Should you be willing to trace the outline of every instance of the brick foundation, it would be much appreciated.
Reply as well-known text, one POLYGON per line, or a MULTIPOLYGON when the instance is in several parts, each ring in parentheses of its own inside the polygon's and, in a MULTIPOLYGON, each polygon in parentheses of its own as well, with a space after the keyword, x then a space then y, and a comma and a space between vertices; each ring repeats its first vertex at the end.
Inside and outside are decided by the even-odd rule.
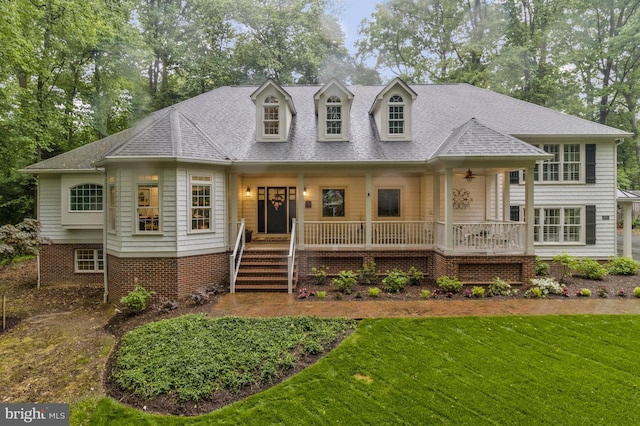
POLYGON ((434 268, 436 277, 445 275, 453 277, 456 277, 464 283, 471 283, 486 284, 491 283, 496 276, 513 283, 527 283, 530 279, 535 277, 535 256, 519 255, 502 255, 480 256, 476 255, 462 256, 446 256, 439 252, 434 252, 434 268))
POLYGON ((217 285, 227 288, 229 284, 229 255, 225 253, 211 254, 173 258, 119 258, 109 254, 108 259, 109 301, 116 302, 134 288, 134 279, 138 278, 138 283, 148 290, 157 292, 155 299, 162 297, 172 300, 181 299, 189 296, 199 289, 217 285))
POLYGON ((75 263, 74 253, 75 249, 98 249, 102 248, 102 244, 52 244, 43 246, 40 252, 40 281, 41 285, 49 285, 70 283, 79 284, 102 284, 104 280, 102 272, 85 272, 79 273, 75 272, 75 263))

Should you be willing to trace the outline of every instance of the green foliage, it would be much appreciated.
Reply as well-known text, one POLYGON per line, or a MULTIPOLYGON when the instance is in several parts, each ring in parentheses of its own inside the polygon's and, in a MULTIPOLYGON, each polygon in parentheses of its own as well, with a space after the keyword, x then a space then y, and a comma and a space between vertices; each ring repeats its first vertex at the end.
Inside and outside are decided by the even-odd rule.
POLYGON ((605 267, 610 275, 633 275, 637 274, 639 267, 639 263, 631 258, 623 257, 615 257, 606 262, 605 267))
POLYGON ((538 256, 537 255, 535 259, 536 265, 535 264, 536 272, 536 276, 545 276, 549 275, 550 271, 550 265, 546 262, 545 262, 538 256))
POLYGON ((318 268, 312 267, 312 272, 315 279, 316 284, 321 285, 325 284, 329 268, 325 266, 322 266, 318 268))
POLYGON ((354 320, 305 317, 285 317, 264 319, 228 317, 211 319, 201 315, 188 315, 148 324, 124 335, 116 355, 116 368, 114 378, 120 386, 147 400, 160 395, 175 395, 180 402, 197 401, 210 396, 215 391, 227 391, 235 393, 252 386, 272 381, 295 365, 299 357, 297 348, 301 347, 306 354, 315 355, 323 352, 326 347, 355 326, 354 320))
POLYGON ((491 295, 502 296, 507 296, 512 295, 513 291, 510 284, 506 281, 498 277, 496 277, 489 286, 488 290, 491 295))
POLYGON ((338 289, 338 291, 344 294, 350 294, 353 286, 357 284, 357 277, 355 273, 351 270, 347 271, 343 270, 339 272, 338 277, 335 277, 332 281, 333 285, 338 289))
POLYGON ((149 291, 140 285, 135 284, 134 289, 125 296, 120 299, 120 303, 121 303, 128 308, 134 312, 141 312, 147 309, 147 303, 148 299, 156 293, 153 291, 149 291))
POLYGON ((579 296, 584 297, 589 297, 591 296, 591 292, 590 289, 584 288, 582 288, 578 293, 579 296))
POLYGON ((577 257, 572 256, 565 252, 561 253, 552 257, 553 262, 562 266, 563 268, 563 272, 562 277, 570 277, 572 274, 572 270, 574 270, 577 263, 577 257))
POLYGON ((12 263, 17 259, 24 256, 32 256, 38 254, 42 245, 49 243, 49 240, 40 236, 40 227, 39 222, 33 219, 27 219, 16 225, 5 225, 0 227, 0 268, 4 268, 12 263))
POLYGON ((598 262, 592 259, 588 258, 584 258, 576 261, 574 268, 579 275, 592 280, 602 280, 608 274, 607 269, 598 262))
POLYGON ((371 259, 369 262, 365 262, 362 266, 362 270, 359 270, 359 279, 360 283, 367 284, 371 284, 376 282, 377 278, 377 271, 375 262, 371 259))
POLYGON ((368 288, 368 296, 374 298, 378 298, 380 294, 380 288, 376 287, 370 287, 372 288, 368 288))
POLYGON ((383 286, 384 291, 390 293, 398 293, 402 291, 409 281, 409 279, 406 274, 402 271, 398 270, 392 271, 387 271, 387 276, 382 280, 383 286))
POLYGON ((431 296, 431 292, 427 289, 425 289, 421 291, 420 297, 423 299, 429 299, 431 296))
POLYGON ((636 298, 640 298, 640 287, 635 287, 634 290, 634 295, 636 298))
POLYGON ((485 291, 484 287, 478 286, 473 286, 471 290, 471 296, 478 298, 480 298, 484 297, 485 293, 485 291))
POLYGON ((539 299, 540 298, 544 297, 543 290, 537 287, 533 287, 525 293, 525 297, 530 297, 539 299))
POLYGON ((327 292, 325 291, 319 291, 316 293, 316 297, 319 299, 325 299, 327 295, 327 292))
POLYGON ((446 276, 441 276, 436 279, 436 283, 439 289, 445 292, 457 293, 463 288, 463 283, 455 277, 451 277, 444 275, 446 276))
POLYGON ((545 297, 549 294, 562 295, 566 293, 566 287, 554 279, 550 277, 544 278, 536 278, 531 280, 533 287, 525 292, 525 297, 545 297))
POLYGON ((419 285, 421 280, 424 278, 424 273, 419 270, 413 266, 407 271, 407 273, 406 274, 408 278, 408 284, 411 285, 419 285))

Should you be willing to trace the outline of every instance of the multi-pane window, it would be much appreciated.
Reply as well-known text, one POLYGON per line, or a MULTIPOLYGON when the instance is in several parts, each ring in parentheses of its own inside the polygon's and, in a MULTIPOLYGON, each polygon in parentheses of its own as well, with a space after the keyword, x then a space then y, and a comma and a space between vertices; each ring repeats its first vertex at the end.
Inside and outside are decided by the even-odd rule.
POLYGON ((378 189, 378 217, 400 217, 400 189, 378 189))
POLYGON ((138 219, 138 231, 143 232, 158 231, 160 228, 160 206, 158 176, 156 174, 151 176, 138 176, 136 208, 138 219))
POLYGON ((405 122, 404 115, 404 102, 403 98, 399 95, 394 95, 390 97, 388 107, 388 133, 391 135, 399 135, 404 134, 405 130, 404 129, 405 122))
POLYGON ((327 99, 326 106, 326 131, 327 135, 340 135, 342 132, 342 106, 340 98, 336 96, 332 96, 327 99))
MULTIPOLYGON (((534 180, 539 181, 556 182, 560 181, 573 182, 580 181, 581 161, 581 149, 580 144, 544 144, 541 148, 546 152, 554 156, 550 159, 537 163, 534 168, 534 180)), ((540 147, 538 145, 533 146, 540 147)))
POLYGON ((211 176, 191 176, 191 230, 211 230, 212 197, 212 193, 211 176))
POLYGON ((534 241, 538 243, 580 243, 582 236, 583 228, 582 221, 582 208, 578 207, 564 208, 553 207, 551 208, 546 207, 534 209, 534 241))
POLYGON ((100 272, 104 271, 104 266, 103 249, 75 249, 75 272, 100 272))
POLYGON ((269 96, 265 98, 263 109, 264 135, 279 135, 279 100, 274 96, 269 96))
POLYGON ((102 185, 94 184, 81 184, 70 188, 70 211, 102 211, 103 207, 103 189, 102 185))

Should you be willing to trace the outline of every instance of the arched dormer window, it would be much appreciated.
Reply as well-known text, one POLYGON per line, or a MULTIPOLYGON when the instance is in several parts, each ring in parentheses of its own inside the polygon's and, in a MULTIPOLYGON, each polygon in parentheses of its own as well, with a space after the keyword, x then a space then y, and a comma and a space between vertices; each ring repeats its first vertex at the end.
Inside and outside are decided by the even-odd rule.
POLYGON ((396 94, 391 96, 388 103, 388 131, 389 135, 401 135, 405 133, 405 105, 404 100, 401 96, 396 94))
POLYGON ((326 102, 326 129, 327 135, 342 135, 342 102, 340 98, 336 96, 330 96, 326 102))
POLYGON ((275 136, 280 135, 280 120, 279 101, 277 97, 270 95, 265 98, 263 105, 263 126, 265 136, 273 135, 275 136))
POLYGON ((69 211, 103 211, 103 189, 102 185, 94 184, 80 184, 70 188, 69 199, 69 211))

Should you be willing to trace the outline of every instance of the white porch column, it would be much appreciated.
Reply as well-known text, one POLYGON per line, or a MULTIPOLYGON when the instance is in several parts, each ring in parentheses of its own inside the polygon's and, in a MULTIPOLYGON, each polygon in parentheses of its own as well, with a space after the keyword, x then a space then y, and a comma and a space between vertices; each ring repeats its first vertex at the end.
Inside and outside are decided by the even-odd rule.
POLYGON ((444 244, 444 241, 440 241, 438 231, 439 227, 438 223, 440 220, 440 198, 441 194, 440 187, 440 173, 437 171, 435 171, 433 177, 433 198, 432 202, 433 214, 432 213, 433 221, 433 228, 432 230, 434 238, 433 239, 434 245, 439 245, 444 244))
POLYGON ((297 244, 298 248, 302 250, 304 249, 305 238, 304 229, 305 228, 304 223, 305 203, 304 190, 305 186, 304 181, 304 174, 298 174, 297 187, 296 194, 297 192, 296 207, 296 219, 297 244))
POLYGON ((365 203, 366 210, 365 211, 365 247, 368 251, 372 249, 372 199, 371 195, 372 191, 372 177, 371 173, 365 173, 365 190, 366 194, 365 203))
POLYGON ((503 191, 502 192, 502 201, 503 199, 502 208, 502 219, 505 223, 510 220, 510 179, 509 172, 504 172, 500 175, 503 183, 502 187, 503 191))
POLYGON ((230 224, 229 229, 229 240, 228 244, 233 251, 233 246, 235 243, 237 237, 238 231, 237 222, 238 224, 238 206, 239 202, 238 191, 238 175, 234 172, 230 172, 228 179, 229 179, 230 204, 229 213, 229 220, 230 224))
POLYGON ((448 168, 445 170, 444 193, 444 201, 445 205, 444 208, 445 224, 444 229, 445 251, 446 254, 451 254, 453 251, 453 223, 454 219, 453 216, 453 169, 448 168))
POLYGON ((534 173, 534 169, 532 166, 525 169, 525 212, 526 230, 525 245, 526 249, 525 253, 528 255, 535 255, 534 240, 534 207, 535 203, 534 194, 534 184, 533 179, 534 173))
POLYGON ((623 256, 625 257, 632 258, 632 233, 633 211, 633 203, 624 203, 623 206, 623 256))

